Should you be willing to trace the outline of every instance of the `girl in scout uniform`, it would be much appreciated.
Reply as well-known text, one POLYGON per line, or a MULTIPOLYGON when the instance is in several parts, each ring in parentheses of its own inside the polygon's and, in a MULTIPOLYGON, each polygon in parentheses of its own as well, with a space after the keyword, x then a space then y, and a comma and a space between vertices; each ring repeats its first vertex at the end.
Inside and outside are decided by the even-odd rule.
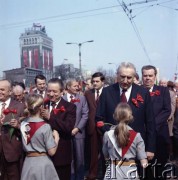
POLYGON ((140 134, 140 133, 135 132, 132 128, 128 126, 128 122, 129 123, 133 120, 132 111, 130 107, 127 103, 120 103, 116 108, 113 116, 114 118, 118 123, 116 126, 112 126, 110 130, 105 133, 103 139, 103 153, 106 160, 107 167, 106 169, 105 178, 103 179, 112 179, 114 178, 119 180, 126 179, 139 179, 136 166, 135 159, 136 158, 140 161, 143 168, 147 167, 147 162, 144 142, 140 134))
POLYGON ((35 94, 33 94, 28 96, 27 102, 27 106, 29 113, 30 114, 28 118, 24 120, 21 124, 21 129, 23 145, 24 150, 26 153, 26 157, 24 162, 21 176, 21 180, 59 180, 57 173, 53 164, 49 156, 53 156, 55 154, 58 144, 59 139, 59 135, 56 130, 52 132, 50 125, 45 122, 40 116, 40 109, 42 108, 43 104, 43 100, 42 96, 35 94))

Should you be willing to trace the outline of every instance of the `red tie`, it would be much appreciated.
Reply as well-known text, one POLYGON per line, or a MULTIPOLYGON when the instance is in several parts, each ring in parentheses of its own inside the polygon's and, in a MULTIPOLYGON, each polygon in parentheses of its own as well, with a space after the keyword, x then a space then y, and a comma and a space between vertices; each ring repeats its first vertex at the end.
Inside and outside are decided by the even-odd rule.
POLYGON ((99 100, 99 90, 97 90, 96 93, 97 93, 96 96, 96 102, 100 101, 99 100))
POLYGON ((125 95, 125 92, 128 90, 122 89, 122 93, 120 97, 121 97, 121 102, 126 103, 127 103, 127 99, 125 95))
POLYGON ((70 97, 70 102, 72 102, 73 96, 72 94, 70 97))

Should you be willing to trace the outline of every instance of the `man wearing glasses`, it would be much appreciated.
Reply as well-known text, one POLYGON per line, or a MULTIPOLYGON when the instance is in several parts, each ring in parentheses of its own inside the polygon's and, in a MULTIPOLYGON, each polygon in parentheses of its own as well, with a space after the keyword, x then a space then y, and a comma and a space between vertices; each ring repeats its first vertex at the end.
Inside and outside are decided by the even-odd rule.
MULTIPOLYGON (((128 103, 133 111, 133 115, 134 119, 130 126, 137 132, 139 132, 144 140, 146 147, 145 152, 146 150, 148 160, 153 159, 155 150, 155 124, 150 95, 149 96, 149 91, 142 87, 134 83, 134 79, 136 72, 136 67, 131 63, 122 62, 118 68, 117 73, 117 78, 118 82, 114 84, 103 89, 98 106, 97 105, 96 121, 104 121, 105 123, 109 123, 115 125, 116 121, 113 118, 113 114, 116 107, 118 103, 123 102, 128 103)), ((100 129, 104 132, 111 128, 105 125, 105 126, 100 129)))

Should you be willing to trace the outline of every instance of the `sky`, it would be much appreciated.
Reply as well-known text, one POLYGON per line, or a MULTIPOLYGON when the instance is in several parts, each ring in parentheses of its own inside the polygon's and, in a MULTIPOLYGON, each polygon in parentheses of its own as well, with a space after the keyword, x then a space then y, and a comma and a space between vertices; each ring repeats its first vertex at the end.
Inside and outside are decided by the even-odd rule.
POLYGON ((139 74, 142 66, 151 64, 159 68, 160 74, 160 78, 165 78, 173 80, 175 73, 178 73, 178 14, 178 0, 151 0, 146 3, 146 0, 126 0, 122 1, 118 0, 45 0, 0 0, 0 78, 2 75, 2 71, 20 67, 20 51, 19 38, 26 28, 31 28, 33 23, 38 23, 46 27, 46 31, 49 37, 53 39, 53 48, 54 65, 59 65, 67 61, 63 60, 68 58, 67 62, 74 64, 75 68, 79 66, 78 46, 74 44, 72 45, 66 45, 67 42, 81 43, 87 41, 92 40, 95 42, 89 43, 84 43, 81 48, 82 69, 95 71, 99 68, 116 70, 116 68, 122 61, 132 62, 136 67, 139 74), (123 2, 126 6, 125 12, 122 7, 123 2))

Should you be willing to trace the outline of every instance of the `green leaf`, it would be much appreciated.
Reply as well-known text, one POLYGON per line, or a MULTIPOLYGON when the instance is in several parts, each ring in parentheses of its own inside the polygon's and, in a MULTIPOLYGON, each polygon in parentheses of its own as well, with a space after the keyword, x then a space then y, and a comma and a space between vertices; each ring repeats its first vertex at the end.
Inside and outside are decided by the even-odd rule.
POLYGON ((10 137, 10 141, 12 138, 12 136, 15 129, 12 127, 10 127, 9 129, 10 137))

